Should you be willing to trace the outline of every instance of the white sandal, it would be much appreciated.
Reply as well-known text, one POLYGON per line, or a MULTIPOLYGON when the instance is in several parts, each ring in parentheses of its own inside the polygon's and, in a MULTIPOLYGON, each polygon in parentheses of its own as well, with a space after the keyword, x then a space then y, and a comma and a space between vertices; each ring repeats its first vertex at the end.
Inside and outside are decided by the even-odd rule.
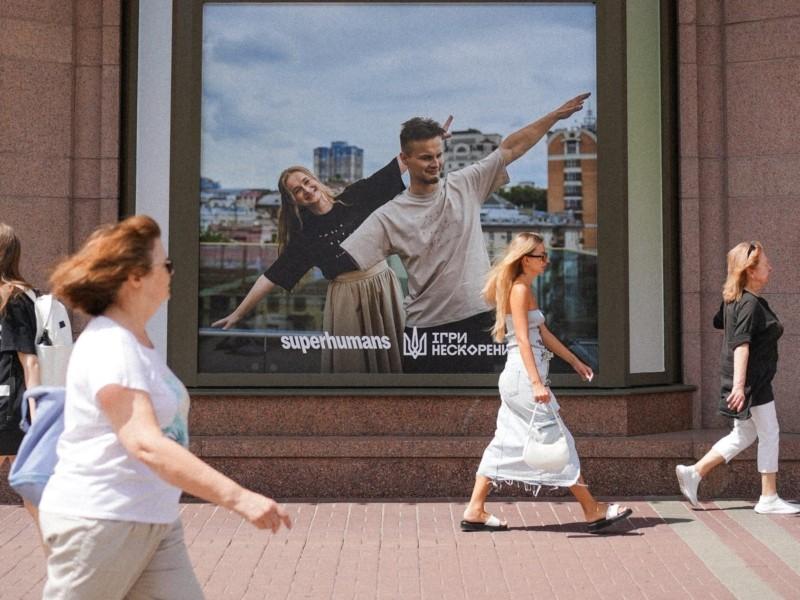
POLYGON ((469 521, 465 519, 461 521, 460 526, 462 531, 466 532, 483 531, 504 531, 508 529, 508 524, 502 522, 495 516, 490 514, 488 519, 484 522, 479 522, 469 521))
POLYGON ((614 523, 630 516, 633 512, 632 508, 627 508, 621 512, 621 505, 614 503, 607 506, 605 518, 590 522, 587 522, 588 530, 593 533, 604 529, 610 526, 614 523))

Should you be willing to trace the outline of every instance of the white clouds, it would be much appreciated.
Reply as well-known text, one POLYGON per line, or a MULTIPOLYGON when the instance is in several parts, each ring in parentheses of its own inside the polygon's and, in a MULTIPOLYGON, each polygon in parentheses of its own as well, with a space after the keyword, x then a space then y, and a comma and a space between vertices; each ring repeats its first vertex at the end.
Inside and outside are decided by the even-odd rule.
MULTIPOLYGON (((278 173, 291 162, 311 165, 313 148, 339 138, 365 148, 365 172, 377 169, 397 152, 400 123, 415 114, 443 119, 450 113, 455 115, 454 129, 473 127, 506 135, 582 91, 595 91, 594 8, 590 5, 409 5, 363 4, 205 5, 204 22, 203 174, 232 187, 273 186, 278 173)), ((544 144, 513 165, 512 179, 530 179, 546 184, 544 144)))

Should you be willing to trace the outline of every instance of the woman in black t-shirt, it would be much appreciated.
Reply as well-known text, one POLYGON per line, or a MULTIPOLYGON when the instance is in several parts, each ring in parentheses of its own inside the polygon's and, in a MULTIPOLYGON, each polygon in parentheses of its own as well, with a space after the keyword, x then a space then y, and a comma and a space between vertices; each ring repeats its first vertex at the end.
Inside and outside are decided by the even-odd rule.
POLYGON ((282 202, 279 218, 279 257, 256 281, 244 299, 231 314, 215 322, 211 326, 228 329, 234 326, 278 285, 289 292, 308 270, 316 266, 329 281, 323 320, 324 335, 317 338, 315 348, 322 348, 322 372, 401 372, 400 343, 404 326, 404 314, 400 286, 396 276, 384 261, 366 271, 358 271, 358 267, 340 245, 375 209, 392 199, 405 188, 401 177, 406 168, 396 157, 376 173, 347 187, 337 196, 305 167, 293 166, 283 171, 278 182, 282 202), (360 341, 367 337, 369 343, 361 343, 361 348, 348 347, 344 336, 358 336, 360 341))
POLYGON ((693 466, 677 465, 676 473, 681 491, 693 506, 697 507, 697 490, 700 480, 719 464, 728 462, 758 439, 757 467, 762 477, 762 494, 754 509, 759 514, 789 514, 800 513, 800 506, 785 501, 778 497, 776 484, 779 452, 779 427, 776 414, 772 383, 777 368, 778 356, 778 340, 783 332, 782 324, 760 293, 767 283, 772 268, 761 244, 755 241, 739 243, 728 254, 728 275, 723 290, 723 302, 714 320, 715 327, 724 331, 721 359, 721 382, 720 413, 734 418, 734 427, 730 434, 719 440, 705 456, 693 466))
POLYGON ((21 403, 25 390, 39 385, 39 366, 35 351, 36 317, 33 303, 24 292, 32 288, 21 275, 19 269, 21 250, 20 242, 13 229, 4 223, 0 223, 0 457, 15 455, 23 435, 19 427, 21 416, 21 403))

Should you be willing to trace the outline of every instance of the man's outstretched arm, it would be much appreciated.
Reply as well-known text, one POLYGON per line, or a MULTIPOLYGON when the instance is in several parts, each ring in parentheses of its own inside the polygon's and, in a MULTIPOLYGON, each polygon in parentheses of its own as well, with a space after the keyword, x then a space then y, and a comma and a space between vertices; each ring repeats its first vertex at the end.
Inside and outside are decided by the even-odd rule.
POLYGON ((506 165, 521 157, 529 150, 560 120, 568 117, 582 109, 583 103, 591 94, 584 93, 568 101, 563 105, 534 122, 509 135, 501 142, 500 147, 506 165))

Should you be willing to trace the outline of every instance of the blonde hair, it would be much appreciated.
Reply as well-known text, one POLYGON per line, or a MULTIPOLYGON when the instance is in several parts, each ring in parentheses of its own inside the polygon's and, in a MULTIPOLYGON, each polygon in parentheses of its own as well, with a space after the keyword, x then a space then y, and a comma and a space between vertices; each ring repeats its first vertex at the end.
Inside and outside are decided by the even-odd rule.
POLYGON ((281 200, 281 205, 278 216, 278 249, 280 253, 289 243, 292 236, 299 232, 303 226, 300 206, 295 203, 293 195, 287 186, 287 179, 292 173, 299 172, 315 180, 319 186, 320 190, 335 202, 335 194, 330 188, 321 182, 315 174, 305 167, 296 165, 286 168, 279 176, 278 184, 281 200))
POLYGON ((491 332, 494 339, 498 342, 502 342, 506 334, 506 316, 510 311, 510 293, 515 278, 522 273, 522 261, 525 255, 529 254, 538 246, 544 243, 544 239, 538 234, 529 232, 516 234, 503 255, 496 260, 488 275, 482 294, 486 301, 496 308, 495 323, 491 332))
POLYGON ((722 289, 723 298, 726 303, 734 302, 740 299, 748 280, 748 269, 756 267, 760 261, 763 250, 762 244, 757 241, 739 243, 727 253, 727 277, 722 289))

